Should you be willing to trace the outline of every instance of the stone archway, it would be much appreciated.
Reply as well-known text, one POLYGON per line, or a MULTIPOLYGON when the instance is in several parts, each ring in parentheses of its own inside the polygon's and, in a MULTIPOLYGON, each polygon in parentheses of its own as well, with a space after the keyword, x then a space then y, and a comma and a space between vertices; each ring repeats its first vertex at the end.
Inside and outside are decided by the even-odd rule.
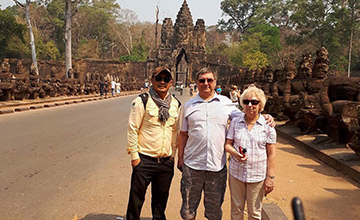
POLYGON ((186 52, 183 48, 178 56, 177 55, 176 62, 176 82, 181 81, 183 82, 184 86, 187 86, 189 83, 188 74, 189 70, 189 66, 188 59, 186 53, 186 52))

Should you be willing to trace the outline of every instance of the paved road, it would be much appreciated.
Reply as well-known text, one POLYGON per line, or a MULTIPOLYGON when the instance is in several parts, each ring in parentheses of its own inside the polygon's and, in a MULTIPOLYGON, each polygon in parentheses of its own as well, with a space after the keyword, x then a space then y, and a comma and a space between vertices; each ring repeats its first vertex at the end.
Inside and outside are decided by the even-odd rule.
MULTIPOLYGON (((68 220, 76 218, 84 220, 113 220, 118 216, 124 216, 127 202, 131 170, 130 159, 125 150, 127 121, 131 101, 135 96, 129 96, 99 101, 24 112, 0 116, 0 220, 6 220, 51 219, 68 220)), ((307 219, 359 219, 360 204, 358 200, 360 196, 359 186, 339 174, 330 168, 290 145, 286 141, 280 139, 278 144, 277 187, 273 194, 270 194, 266 201, 278 204, 287 216, 291 219, 290 199, 294 196, 300 196, 304 200, 307 219), (343 212, 347 213, 344 218, 343 212)), ((176 170, 167 211, 167 216, 169 220, 179 219, 179 209, 181 202, 181 197, 179 191, 180 173, 176 170)), ((142 215, 147 220, 151 218, 149 194, 144 206, 142 215)), ((224 206, 224 219, 229 219, 229 191, 227 190, 224 206)), ((203 209, 202 204, 197 219, 203 219, 203 209)), ((190 97, 185 94, 179 98, 183 102, 190 97)))

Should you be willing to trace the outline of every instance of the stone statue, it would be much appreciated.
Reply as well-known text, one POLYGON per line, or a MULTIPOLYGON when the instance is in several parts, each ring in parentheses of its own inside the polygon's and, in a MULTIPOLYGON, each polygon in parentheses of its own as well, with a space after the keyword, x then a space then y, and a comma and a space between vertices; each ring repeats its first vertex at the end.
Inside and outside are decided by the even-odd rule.
POLYGON ((264 92, 265 96, 266 96, 267 100, 264 110, 265 112, 273 115, 275 113, 276 115, 276 112, 273 112, 274 101, 273 98, 273 81, 274 77, 273 70, 271 67, 268 67, 264 72, 264 81, 265 82, 261 83, 261 88, 264 92))
POLYGON ((299 64, 298 71, 298 77, 295 78, 305 79, 313 77, 312 76, 312 70, 314 65, 312 61, 312 55, 309 53, 307 53, 303 55, 301 60, 299 64))
POLYGON ((299 104, 302 108, 300 112, 298 112, 297 118, 299 119, 298 124, 301 130, 305 132, 309 132, 322 125, 315 125, 320 121, 316 119, 321 115, 322 110, 320 104, 320 90, 322 89, 323 83, 327 78, 327 73, 329 69, 329 65, 330 63, 328 57, 328 52, 325 47, 321 47, 316 53, 317 56, 315 61, 314 66, 312 73, 312 77, 306 81, 306 89, 304 92, 300 92, 299 97, 299 104))
POLYGON ((291 88, 291 80, 295 77, 296 73, 292 70, 295 69, 289 66, 292 66, 293 62, 292 61, 287 63, 290 64, 283 69, 282 73, 283 73, 281 80, 278 81, 273 84, 272 93, 274 101, 273 111, 277 112, 276 113, 275 117, 279 120, 283 120, 287 119, 283 112, 290 108, 291 88))
POLYGON ((45 97, 45 92, 42 87, 42 77, 36 73, 36 68, 34 64, 32 63, 30 67, 30 76, 29 74, 31 90, 29 99, 30 98, 34 99, 43 98, 45 97))
POLYGON ((16 70, 16 74, 26 74, 26 69, 23 65, 21 61, 22 60, 18 60, 18 63, 17 61, 15 72, 16 70))
POLYGON ((14 82, 13 84, 14 79, 13 74, 10 73, 10 65, 7 58, 3 60, 1 67, 2 70, 0 74, 0 90, 2 90, 2 96, 0 97, 2 101, 6 101, 13 100, 14 98, 14 82))
POLYGON ((29 98, 30 94, 30 81, 29 76, 26 72, 26 68, 25 68, 20 60, 17 61, 15 72, 16 70, 16 74, 14 75, 15 79, 14 98, 14 99, 19 100, 21 100, 29 98))
POLYGON ((174 31, 172 22, 171 18, 165 18, 163 22, 161 33, 161 47, 166 48, 170 48, 172 45, 174 31))
POLYGON ((245 70, 244 71, 244 79, 242 85, 241 91, 244 91, 249 85, 254 83, 254 77, 255 71, 247 69, 245 70))
POLYGON ((319 128, 323 131, 330 137, 342 143, 348 143, 358 129, 352 124, 350 119, 352 115, 358 115, 360 108, 360 77, 354 77, 350 78, 342 77, 338 77, 334 78, 330 78, 324 81, 320 94, 320 103, 322 111, 324 117, 317 119, 322 122, 318 124, 323 126, 319 128), (344 108, 345 110, 348 105, 357 106, 351 109, 347 107, 348 111, 347 116, 343 115, 345 114, 344 108))
POLYGON ((205 24, 204 20, 202 19, 198 19, 195 26, 194 31, 194 46, 196 49, 205 50, 206 37, 205 24))
POLYGON ((3 61, 1 66, 2 70, 2 73, 10 73, 10 65, 8 61, 8 59, 4 59, 4 61, 3 61))
MULTIPOLYGON (((284 109, 284 114, 288 116, 292 121, 297 120, 296 115, 297 117, 297 114, 301 109, 307 107, 301 104, 303 103, 300 99, 300 95, 304 95, 306 93, 307 87, 307 83, 311 76, 312 68, 308 68, 313 66, 312 65, 311 54, 306 54, 302 56, 302 59, 299 64, 298 71, 299 71, 297 75, 291 80, 290 97, 288 106, 284 109), (300 93, 305 93, 303 94, 300 93)), ((290 71, 294 73, 295 75, 295 67, 291 63, 290 71)))

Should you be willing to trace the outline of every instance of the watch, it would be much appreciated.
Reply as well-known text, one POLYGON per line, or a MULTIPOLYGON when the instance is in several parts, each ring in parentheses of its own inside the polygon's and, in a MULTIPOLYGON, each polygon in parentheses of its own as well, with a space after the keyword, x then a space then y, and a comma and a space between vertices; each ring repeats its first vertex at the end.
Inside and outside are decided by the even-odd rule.
POLYGON ((274 179, 276 177, 274 176, 267 176, 271 179, 274 179))

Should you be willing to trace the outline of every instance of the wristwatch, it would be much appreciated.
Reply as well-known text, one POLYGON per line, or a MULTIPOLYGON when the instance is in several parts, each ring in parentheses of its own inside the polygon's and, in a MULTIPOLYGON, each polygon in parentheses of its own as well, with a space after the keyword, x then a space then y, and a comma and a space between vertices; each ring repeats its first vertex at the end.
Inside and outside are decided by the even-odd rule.
POLYGON ((269 176, 271 175, 267 176, 271 179, 274 179, 276 177, 274 176, 269 176))

